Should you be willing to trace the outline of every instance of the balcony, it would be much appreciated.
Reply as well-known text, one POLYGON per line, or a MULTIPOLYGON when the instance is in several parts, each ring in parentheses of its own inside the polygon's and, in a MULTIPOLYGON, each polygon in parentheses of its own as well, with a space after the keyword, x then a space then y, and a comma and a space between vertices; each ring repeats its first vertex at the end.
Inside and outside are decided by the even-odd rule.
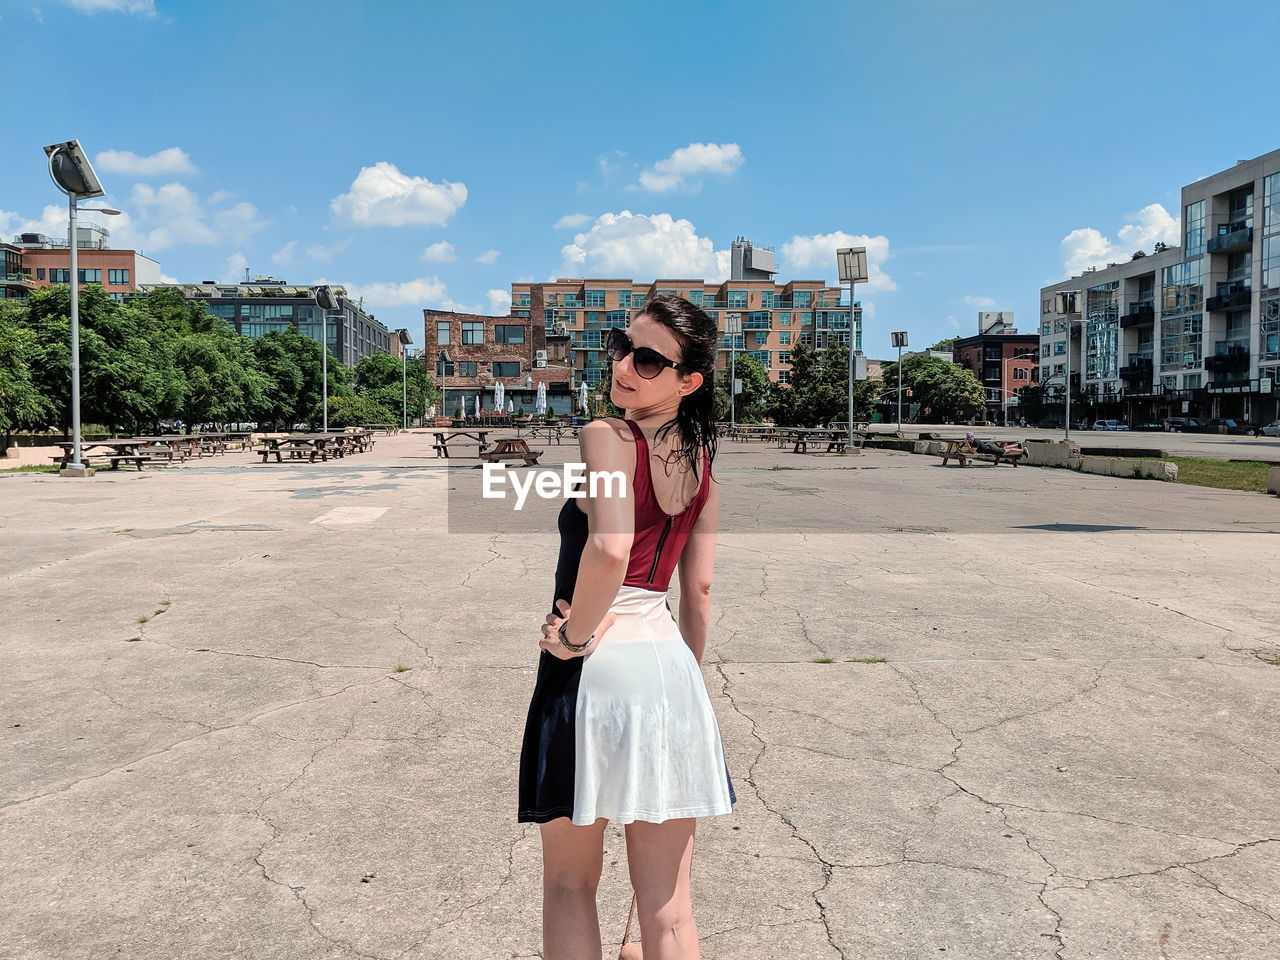
POLYGON ((1128 313, 1120 316, 1120 328, 1126 328, 1154 323, 1154 305, 1148 301, 1131 303, 1128 313))
POLYGON ((1252 299, 1252 291, 1246 288, 1238 288, 1217 296, 1208 298, 1205 302, 1205 308, 1209 311, 1221 311, 1243 306, 1250 306, 1252 299))
POLYGON ((1206 371, 1218 373, 1226 373, 1248 371, 1250 364, 1250 353, 1247 345, 1226 341, 1221 341, 1216 344, 1215 354, 1205 358, 1204 365, 1206 371))
POLYGON ((1222 253, 1228 253, 1246 250, 1251 248, 1253 239, 1253 229, 1240 223, 1233 223, 1221 226, 1219 235, 1208 240, 1207 245, 1207 250, 1209 254, 1222 253))
POLYGON ((1153 359, 1149 357, 1130 355, 1128 365, 1120 368, 1118 372, 1120 379, 1127 381, 1145 381, 1149 383, 1153 380, 1154 372, 1153 359))
POLYGON ((17 274, 6 274, 0 275, 0 287, 16 287, 26 290, 31 290, 35 289, 36 285, 30 274, 22 273, 17 274))

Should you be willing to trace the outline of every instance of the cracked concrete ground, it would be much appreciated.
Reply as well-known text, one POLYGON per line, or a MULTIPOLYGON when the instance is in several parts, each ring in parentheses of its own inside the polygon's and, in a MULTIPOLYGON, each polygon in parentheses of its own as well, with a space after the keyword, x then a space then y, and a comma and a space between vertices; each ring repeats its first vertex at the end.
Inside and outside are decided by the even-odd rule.
MULTIPOLYGON (((704 665, 739 799, 734 815, 700 821, 694 867, 695 902, 704 958, 1108 958, 1275 960, 1280 954, 1280 680, 1275 573, 1280 555, 1280 501, 1265 496, 1031 469, 940 467, 935 459, 879 452, 841 458, 799 456, 759 445, 725 444, 718 465, 727 509, 717 557, 714 624, 704 665)), ((476 471, 432 461, 425 434, 382 438, 373 454, 320 465, 262 465, 236 454, 183 468, 70 480, 38 475, 0 478, 0 594, 5 614, 0 656, 0 958, 177 958, 532 958, 540 955, 540 847, 537 827, 514 822, 518 750, 555 563, 554 503, 506 531, 448 532, 476 471)), ((600 897, 602 930, 620 936, 629 903, 622 829, 610 825, 600 897)), ((545 463, 577 458, 570 445, 549 448, 545 463)))

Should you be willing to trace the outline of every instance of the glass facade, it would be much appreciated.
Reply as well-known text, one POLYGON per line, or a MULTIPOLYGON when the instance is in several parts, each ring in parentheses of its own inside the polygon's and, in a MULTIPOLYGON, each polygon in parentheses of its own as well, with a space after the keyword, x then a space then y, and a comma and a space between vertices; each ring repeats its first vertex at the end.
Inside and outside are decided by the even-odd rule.
POLYGON ((1167 267, 1162 271, 1163 292, 1161 314, 1161 347, 1160 368, 1162 372, 1199 367, 1202 363, 1203 319, 1203 258, 1197 258, 1167 267))
POLYGON ((1086 299, 1086 356, 1085 371, 1086 379, 1108 380, 1118 378, 1119 286, 1118 280, 1088 288, 1086 299))

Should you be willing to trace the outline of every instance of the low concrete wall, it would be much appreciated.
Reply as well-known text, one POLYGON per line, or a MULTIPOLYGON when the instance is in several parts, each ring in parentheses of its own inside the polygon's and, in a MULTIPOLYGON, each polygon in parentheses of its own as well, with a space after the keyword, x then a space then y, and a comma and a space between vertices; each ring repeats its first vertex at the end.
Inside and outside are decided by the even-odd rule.
POLYGON ((1280 467, 1274 467, 1268 470, 1267 479, 1267 491, 1274 494, 1280 495, 1280 467))
MULTIPOLYGON (((1131 478, 1151 479, 1172 482, 1177 481, 1178 465, 1154 459, 1139 460, 1096 456, 1081 456, 1079 445, 1065 441, 1039 441, 1024 444, 1027 453, 1025 461, 1028 465, 1071 469, 1095 475, 1131 478)), ((917 440, 911 445, 914 453, 940 456, 946 451, 946 441, 917 440)), ((1280 489, 1280 468, 1273 468, 1269 474, 1269 486, 1273 483, 1280 489)))

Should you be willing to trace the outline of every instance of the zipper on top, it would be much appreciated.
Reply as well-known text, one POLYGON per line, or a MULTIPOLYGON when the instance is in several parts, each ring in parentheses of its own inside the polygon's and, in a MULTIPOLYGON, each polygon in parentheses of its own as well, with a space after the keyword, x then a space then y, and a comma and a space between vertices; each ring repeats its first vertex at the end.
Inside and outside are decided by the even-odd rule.
POLYGON ((664 527, 655 547, 653 562, 650 569, 647 582, 652 584, 655 578, 663 545, 674 520, 674 516, 668 515, 664 527))

